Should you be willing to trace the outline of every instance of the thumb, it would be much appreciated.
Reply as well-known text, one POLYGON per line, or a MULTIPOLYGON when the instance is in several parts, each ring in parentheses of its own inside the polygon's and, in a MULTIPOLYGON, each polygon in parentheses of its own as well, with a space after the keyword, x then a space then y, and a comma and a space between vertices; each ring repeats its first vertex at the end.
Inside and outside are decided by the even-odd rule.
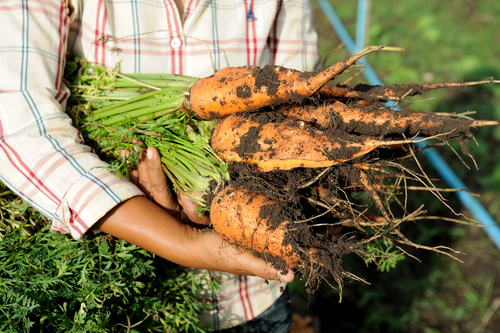
POLYGON ((193 200, 178 191, 179 203, 183 209, 186 215, 190 221, 198 225, 207 226, 210 224, 210 219, 208 214, 206 213, 200 217, 196 210, 198 206, 193 200))

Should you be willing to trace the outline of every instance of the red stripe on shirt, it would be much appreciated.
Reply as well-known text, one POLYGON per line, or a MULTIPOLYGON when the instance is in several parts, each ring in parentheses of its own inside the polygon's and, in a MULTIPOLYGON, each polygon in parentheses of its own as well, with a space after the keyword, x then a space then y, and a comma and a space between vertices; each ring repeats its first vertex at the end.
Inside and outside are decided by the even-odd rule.
POLYGON ((70 207, 68 207, 70 212, 70 217, 68 221, 68 222, 71 227, 71 229, 75 230, 79 235, 83 235, 88 228, 83 229, 82 231, 81 226, 82 225, 86 226, 85 225, 80 217, 78 217, 78 212, 76 212, 70 207), (75 220, 77 220, 79 224, 75 224, 75 220))
POLYGON ((58 205, 60 204, 59 198, 46 187, 43 183, 30 169, 22 160, 18 153, 8 144, 4 138, 3 131, 3 126, 0 120, 0 137, 1 147, 12 166, 20 172, 25 178, 50 200, 58 205), (8 152, 6 148, 11 151, 12 155, 8 152), (27 173, 27 174, 22 170, 23 168, 27 173))
POLYGON ((247 276, 244 276, 245 286, 245 292, 251 317, 251 319, 255 318, 252 307, 252 304, 249 298, 248 287, 248 281, 247 276))
POLYGON ((190 8, 196 8, 199 2, 199 0, 196 3, 194 7, 192 7, 193 0, 189 0, 186 5, 185 10, 185 15, 183 25, 184 27, 184 23, 188 20, 186 19, 190 16, 192 9, 190 8))
MULTIPOLYGON (((82 146, 77 143, 73 142, 47 155, 42 158, 36 163, 32 169, 37 173, 41 173, 40 177, 43 179, 48 178, 52 174, 62 165, 68 161, 68 155, 75 156, 82 154, 87 153, 89 149, 85 146, 82 146), (82 147, 78 151, 65 154, 61 152, 68 152, 74 148, 82 147), (45 168, 46 164, 49 167, 45 168), (54 157, 56 159, 54 162, 54 157)), ((21 186, 20 189, 22 191, 25 189, 21 186)))
MULTIPOLYGON (((169 31, 170 37, 170 41, 171 41, 173 37, 171 20, 170 16, 171 14, 170 13, 172 9, 170 8, 169 7, 168 3, 164 0, 164 3, 166 11, 167 27, 169 31)), ((175 52, 174 50, 170 45, 171 71, 169 71, 173 74, 176 74, 175 65, 175 61, 174 56, 175 58, 175 52)), ((171 1, 172 5, 173 4, 175 2, 171 1)), ((173 9, 177 10, 176 8, 173 9)))
POLYGON ((69 93, 67 92, 63 92, 59 91, 60 94, 61 92, 61 97, 57 100, 59 104, 61 104, 69 97, 69 93))
MULTIPOLYGON (((253 17, 252 24, 253 42, 253 54, 254 52, 253 66, 256 66, 257 64, 257 50, 258 52, 257 36, 255 20, 256 19, 254 15, 253 17)), ((251 8, 253 12, 253 5, 254 1, 252 0, 251 3, 251 8)))
MULTIPOLYGON (((59 18, 58 32, 59 36, 58 56, 57 65, 57 70, 54 89, 59 89, 61 72, 61 65, 64 61, 62 59, 62 51, 64 42, 63 31, 63 26, 65 26, 66 22, 66 18, 64 18, 64 17, 66 13, 65 2, 61 1, 61 4, 59 10, 60 17, 59 18)), ((55 97, 56 100, 59 96, 58 93, 55 97)))
MULTIPOLYGON (((184 45, 183 41, 180 46, 177 48, 177 52, 175 49, 173 51, 179 59, 179 69, 178 73, 174 73, 176 74, 183 75, 183 49, 184 45)), ((180 15, 174 15, 175 30, 179 32, 182 32, 182 26, 179 22, 177 18, 180 17, 181 19, 182 13, 177 13, 180 15)), ((179 33, 178 35, 177 33, 177 37, 180 37, 179 33)), ((175 11, 178 12, 178 10, 175 11)))
POLYGON ((245 321, 249 321, 248 316, 245 304, 245 300, 243 296, 242 289, 242 276, 237 277, 240 279, 238 280, 239 286, 239 294, 240 298, 243 308, 245 317, 245 321))
POLYGON ((282 7, 283 2, 281 0, 279 1, 278 2, 278 6, 275 20, 273 24, 272 41, 271 39, 272 47, 271 51, 273 58, 273 64, 276 65, 276 60, 278 45, 277 28, 278 30, 278 22, 277 18, 279 17, 282 7))
MULTIPOLYGON (((105 2, 104 4, 104 11, 101 28, 101 32, 103 33, 105 32, 105 28, 107 21, 107 8, 105 2)), ((103 42, 101 46, 102 48, 102 56, 101 63, 104 67, 105 65, 105 56, 106 46, 104 42, 103 42)))
POLYGON ((250 58, 251 54, 249 46, 249 25, 247 17, 248 11, 247 1, 245 0, 244 3, 245 8, 245 12, 246 32, 245 30, 246 40, 245 39, 246 46, 247 64, 248 67, 252 66, 251 65, 251 60, 250 58))
POLYGON ((94 43, 95 47, 94 54, 95 59, 93 60, 97 63, 99 63, 98 58, 98 52, 100 41, 99 22, 100 13, 102 5, 102 0, 98 0, 97 10, 96 21, 95 25, 94 36, 94 43))

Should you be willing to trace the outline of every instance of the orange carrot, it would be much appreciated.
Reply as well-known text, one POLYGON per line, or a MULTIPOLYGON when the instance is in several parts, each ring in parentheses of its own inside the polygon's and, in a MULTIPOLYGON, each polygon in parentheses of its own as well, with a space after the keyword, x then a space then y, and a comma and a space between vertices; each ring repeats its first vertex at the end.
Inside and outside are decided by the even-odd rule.
POLYGON ((284 220, 278 227, 271 227, 269 220, 262 211, 266 206, 273 206, 278 202, 267 199, 262 195, 248 192, 245 188, 236 188, 229 186, 219 192, 212 202, 210 211, 210 215, 213 227, 218 233, 230 243, 241 247, 247 250, 255 251, 262 254, 268 254, 283 259, 292 266, 299 262, 299 257, 293 253, 291 245, 285 241, 286 232, 286 228, 289 222, 284 220))
POLYGON ((333 98, 358 98, 370 100, 391 101, 389 100, 398 101, 404 97, 420 95, 425 92, 442 88, 460 87, 478 85, 492 83, 500 83, 499 80, 486 79, 481 81, 461 82, 447 82, 439 83, 417 84, 410 84, 386 86, 385 87, 381 86, 359 85, 353 88, 349 88, 342 86, 336 86, 324 85, 317 91, 322 97, 333 98))
POLYGON ((257 121, 237 115, 232 115, 222 120, 217 126, 212 135, 211 146, 225 161, 244 162, 257 166, 261 171, 288 170, 299 167, 307 167, 311 168, 326 167, 343 163, 368 153, 376 148, 402 144, 412 140, 387 141, 347 134, 340 131, 322 131, 315 127, 298 124, 293 120, 281 122, 261 124, 257 121))
POLYGON ((431 113, 416 112, 408 109, 394 110, 387 108, 370 108, 355 106, 349 106, 339 101, 335 101, 318 106, 308 105, 282 105, 280 108, 286 116, 317 124, 324 128, 334 128, 351 133, 356 133, 372 135, 378 135, 405 134, 412 136, 417 135, 429 136, 445 132, 455 131, 455 134, 469 132, 470 127, 488 126, 499 125, 500 121, 493 121, 471 120, 462 118, 458 119, 431 113))
POLYGON ((316 72, 302 72, 281 67, 267 66, 262 69, 256 67, 248 69, 243 68, 229 69, 224 69, 218 72, 213 76, 198 80, 191 88, 189 101, 194 112, 203 119, 221 118, 236 112, 252 111, 263 107, 293 101, 298 102, 311 95, 327 82, 347 69, 363 56, 371 52, 381 49, 383 47, 378 47, 348 58, 343 61, 316 72))

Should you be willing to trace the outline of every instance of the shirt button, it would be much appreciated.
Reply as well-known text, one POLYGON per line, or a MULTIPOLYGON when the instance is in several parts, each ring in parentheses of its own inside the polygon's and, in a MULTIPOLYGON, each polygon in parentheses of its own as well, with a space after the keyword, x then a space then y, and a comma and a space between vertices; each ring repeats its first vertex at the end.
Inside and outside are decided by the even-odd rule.
POLYGON ((172 39, 172 40, 170 44, 172 48, 179 48, 177 47, 181 46, 181 40, 179 38, 176 38, 172 39))

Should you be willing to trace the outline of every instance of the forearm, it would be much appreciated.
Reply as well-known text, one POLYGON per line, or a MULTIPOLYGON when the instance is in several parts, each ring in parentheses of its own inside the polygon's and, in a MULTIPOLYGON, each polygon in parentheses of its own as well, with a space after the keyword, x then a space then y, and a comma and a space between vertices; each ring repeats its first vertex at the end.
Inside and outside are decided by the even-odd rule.
POLYGON ((136 245, 150 252, 176 263, 186 266, 198 268, 210 268, 195 249, 198 231, 180 222, 145 197, 134 197, 118 205, 102 218, 95 226, 102 231, 116 237, 136 245), (194 257, 192 253, 198 254, 194 257))
POLYGON ((285 276, 278 276, 278 272, 268 263, 256 258, 248 252, 241 252, 222 240, 216 232, 202 231, 181 223, 148 199, 143 197, 134 197, 117 206, 99 221, 95 226, 102 231, 131 243, 177 264, 188 267, 222 271, 234 274, 246 274, 259 276, 265 279, 273 280, 280 279, 285 282, 291 282, 295 276, 290 269, 285 276))

